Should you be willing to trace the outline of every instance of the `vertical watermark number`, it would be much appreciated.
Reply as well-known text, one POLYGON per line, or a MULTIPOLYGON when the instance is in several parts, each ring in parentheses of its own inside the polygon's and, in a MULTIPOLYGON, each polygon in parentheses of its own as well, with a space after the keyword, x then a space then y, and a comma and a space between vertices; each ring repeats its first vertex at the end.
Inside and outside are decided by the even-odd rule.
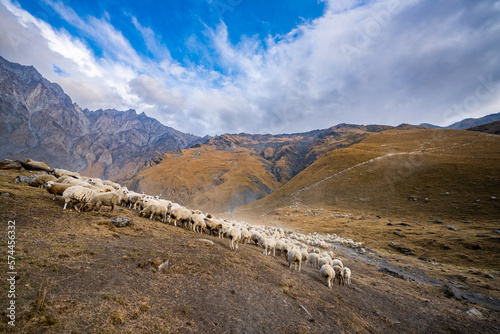
POLYGON ((16 224, 15 220, 9 221, 7 228, 7 263, 8 267, 7 276, 8 288, 9 286, 7 297, 8 297, 7 316, 8 320, 9 318, 8 324, 15 327, 16 311, 16 307, 15 303, 16 299, 16 277, 17 273, 16 264, 15 252, 16 242, 16 224))

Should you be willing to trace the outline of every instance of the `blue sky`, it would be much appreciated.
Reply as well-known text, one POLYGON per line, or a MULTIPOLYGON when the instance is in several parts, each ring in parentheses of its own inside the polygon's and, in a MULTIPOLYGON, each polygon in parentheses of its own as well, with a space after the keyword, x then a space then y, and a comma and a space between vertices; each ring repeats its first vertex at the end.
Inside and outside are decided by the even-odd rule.
POLYGON ((80 107, 92 110, 111 108, 122 110, 133 108, 179 130, 200 135, 243 132, 256 133, 282 133, 301 132, 342 123, 397 125, 404 122, 416 124, 423 122, 445 125, 469 117, 479 117, 500 111, 500 1, 377 0, 372 1, 346 0, 184 0, 144 1, 126 0, 80 1, 74 0, 0 0, 0 55, 11 61, 34 66, 50 81, 57 82, 80 107))

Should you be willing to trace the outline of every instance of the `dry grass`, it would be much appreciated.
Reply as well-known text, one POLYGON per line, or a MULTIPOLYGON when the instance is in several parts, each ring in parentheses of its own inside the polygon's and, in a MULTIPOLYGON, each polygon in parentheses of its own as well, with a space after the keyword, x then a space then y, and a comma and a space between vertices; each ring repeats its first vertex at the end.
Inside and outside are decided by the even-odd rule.
MULTIPOLYGON (((491 332, 499 324, 495 312, 480 308, 485 318, 473 321, 442 309, 466 311, 470 307, 427 288, 390 277, 376 271, 376 267, 361 262, 355 257, 345 255, 345 261, 353 271, 353 284, 349 286, 335 286, 331 290, 325 286, 316 269, 304 266, 301 272, 290 271, 284 259, 263 256, 261 249, 251 245, 240 245, 238 252, 229 250, 227 240, 204 236, 216 244, 211 247, 196 241, 200 236, 189 231, 139 217, 137 213, 124 208, 117 208, 115 213, 81 213, 63 210, 61 200, 52 201, 46 190, 11 183, 17 173, 0 174, 0 192, 10 191, 11 195, 0 201, 0 216, 2 221, 16 219, 17 261, 19 276, 17 282, 16 333, 153 333, 198 332, 323 333, 332 331, 369 333, 418 332, 436 323, 469 331, 491 332), (119 229, 108 223, 115 216, 129 217, 134 223, 131 227, 119 229), (167 272, 156 272, 151 264, 157 258, 170 261, 167 272)), ((0 286, 0 303, 6 306, 6 283, 0 286)), ((6 332, 11 330, 3 316, 0 331, 6 332)), ((6 238, 2 235, 1 243, 5 246, 6 238)))

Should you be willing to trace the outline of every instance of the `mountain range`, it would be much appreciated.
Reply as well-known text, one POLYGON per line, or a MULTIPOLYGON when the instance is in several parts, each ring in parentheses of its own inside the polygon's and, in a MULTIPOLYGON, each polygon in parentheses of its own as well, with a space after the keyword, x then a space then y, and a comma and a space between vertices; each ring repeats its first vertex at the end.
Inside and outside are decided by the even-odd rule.
POLYGON ((186 147, 200 138, 194 135, 186 134, 166 126, 142 113, 138 115, 135 111, 99 110, 95 111, 83 110, 70 99, 58 84, 49 82, 32 66, 25 66, 10 62, 0 56, 0 139, 2 144, 0 148, 0 157, 18 159, 30 158, 47 162, 50 166, 78 171, 85 175, 107 178, 114 178, 119 175, 130 172, 147 160, 162 153, 186 147))
MULTIPOLYGON (((433 170, 439 157, 427 160, 428 155, 416 152, 427 149, 428 144, 441 147, 446 156, 458 153, 445 151, 444 146, 454 147, 454 140, 482 152, 484 143, 492 144, 493 160, 475 158, 473 149, 462 159, 474 161, 487 169, 496 164, 498 137, 464 131, 453 137, 451 130, 424 124, 417 126, 405 124, 398 126, 340 124, 326 129, 294 134, 268 135, 242 133, 201 137, 180 132, 134 110, 83 110, 66 95, 60 86, 45 79, 34 67, 16 64, 0 58, 0 158, 22 159, 29 158, 46 162, 50 167, 65 168, 90 176, 116 180, 133 190, 161 196, 190 207, 212 212, 227 212, 246 205, 255 213, 254 204, 264 210, 261 214, 269 213, 276 206, 289 206, 299 202, 339 206, 356 203, 358 207, 377 208, 382 197, 378 195, 396 191, 399 199, 413 197, 411 189, 395 187, 401 184, 412 185, 405 177, 417 175, 404 170, 408 164, 412 168, 429 170, 427 174, 439 176, 446 180, 446 174, 455 175, 461 169, 457 161, 447 160, 442 162, 442 172, 433 170), (351 175, 351 169, 362 170, 361 177, 350 176, 345 182, 335 183, 342 178, 333 175, 351 175), (370 175, 379 175, 368 188, 361 180, 370 175), (411 159, 417 155, 425 164, 414 166, 411 159), (378 164, 379 160, 389 162, 381 168, 378 164), (368 193, 363 189, 376 189, 376 193, 368 193), (407 143, 408 148, 402 148, 403 142, 407 143), (349 190, 348 195, 341 195, 349 190)), ((467 119, 449 126, 458 129, 475 126, 471 130, 498 134, 499 113, 476 119, 467 119)), ((484 192, 490 192, 492 181, 482 187, 484 192)), ((470 186, 468 177, 461 175, 460 179, 470 186)), ((491 171, 487 177, 497 179, 497 173, 491 171)), ((400 205, 404 209, 408 204, 405 199, 400 205)))

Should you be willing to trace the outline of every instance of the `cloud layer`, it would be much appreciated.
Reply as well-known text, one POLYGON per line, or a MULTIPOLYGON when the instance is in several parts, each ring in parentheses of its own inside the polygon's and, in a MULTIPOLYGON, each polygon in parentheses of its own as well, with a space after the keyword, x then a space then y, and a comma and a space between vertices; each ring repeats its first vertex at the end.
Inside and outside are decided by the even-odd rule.
POLYGON ((231 43, 226 24, 221 20, 216 27, 204 26, 203 40, 193 35, 181 46, 203 56, 203 63, 186 63, 172 58, 159 33, 141 23, 141 18, 129 12, 130 25, 143 40, 148 52, 136 50, 122 32, 112 25, 110 15, 79 17, 75 11, 61 2, 46 1, 47 5, 63 20, 72 27, 71 31, 54 27, 7 0, 0 0, 0 54, 11 61, 34 66, 49 80, 59 83, 70 97, 83 108, 96 109, 114 108, 123 110, 133 108, 179 130, 200 135, 243 132, 256 133, 288 133, 328 127, 341 122, 363 124, 391 124, 428 122, 443 125, 468 117, 477 117, 500 111, 500 3, 492 1, 469 1, 393 0, 369 1, 329 0, 322 16, 310 22, 303 23, 284 35, 264 38, 242 36, 237 44, 231 43))

